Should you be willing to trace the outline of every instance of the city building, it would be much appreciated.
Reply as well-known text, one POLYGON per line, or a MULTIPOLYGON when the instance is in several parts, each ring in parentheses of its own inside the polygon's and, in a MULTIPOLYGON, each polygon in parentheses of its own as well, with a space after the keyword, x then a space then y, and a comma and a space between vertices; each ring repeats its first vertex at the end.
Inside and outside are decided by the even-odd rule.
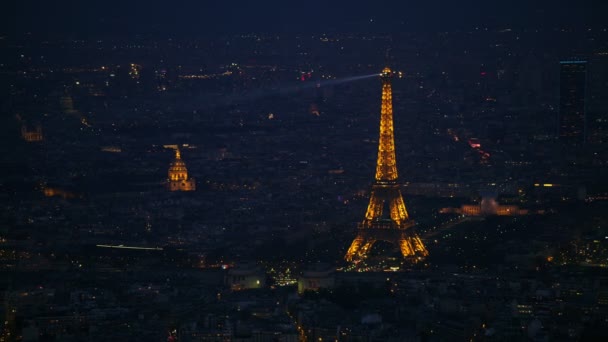
POLYGON ((60 104, 62 111, 66 114, 73 114, 77 113, 77 111, 74 106, 74 102, 72 96, 66 93, 60 98, 60 104))
POLYGON ((26 126, 24 125, 21 130, 21 134, 23 139, 28 142, 38 142, 43 140, 43 136, 41 126, 37 125, 35 130, 28 130, 26 126))
POLYGON ((175 160, 171 164, 168 173, 168 187, 170 191, 194 191, 196 188, 195 180, 188 177, 188 172, 185 164, 181 158, 181 154, 178 148, 175 151, 175 160))
POLYGON ((479 204, 467 204, 463 205, 459 208, 444 208, 440 209, 440 213, 444 214, 451 213, 459 214, 467 216, 490 216, 494 215, 501 216, 515 216, 526 215, 530 212, 526 209, 522 209, 515 205, 500 205, 493 196, 487 196, 482 198, 479 204))
POLYGON ((587 137, 590 143, 597 144, 603 144, 608 142, 608 52, 597 53, 589 60, 587 101, 586 112, 588 116, 587 124, 588 132, 587 137))
POLYGON ((576 144, 584 143, 586 139, 587 129, 587 123, 585 98, 587 77, 587 61, 578 60, 560 61, 560 98, 558 124, 559 124, 558 131, 559 139, 564 142, 576 144))
POLYGON ((227 273, 226 280, 226 284, 233 290, 257 289, 265 287, 266 282, 266 276, 263 269, 254 263, 247 262, 237 264, 234 268, 230 268, 227 273))
POLYGON ((326 289, 333 288, 335 284, 335 269, 328 264, 317 264, 312 267, 308 269, 306 269, 298 280, 298 293, 302 293, 306 291, 315 291, 321 289, 326 289))

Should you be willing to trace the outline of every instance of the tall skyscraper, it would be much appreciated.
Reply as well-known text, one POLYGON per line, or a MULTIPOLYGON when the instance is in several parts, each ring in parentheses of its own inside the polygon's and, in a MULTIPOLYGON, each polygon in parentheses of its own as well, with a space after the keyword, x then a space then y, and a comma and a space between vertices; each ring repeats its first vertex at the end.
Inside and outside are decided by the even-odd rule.
POLYGON ((588 133, 587 138, 590 143, 599 144, 604 144, 608 143, 608 51, 595 54, 589 61, 588 74, 587 104, 586 108, 588 133))
POLYGON ((410 219, 404 203, 400 188, 396 163, 393 120, 392 93, 391 79, 392 73, 391 69, 387 67, 381 72, 382 88, 380 130, 375 182, 372 187, 371 197, 364 220, 359 226, 358 232, 347 252, 345 258, 348 262, 364 259, 368 256, 372 246, 378 241, 386 241, 398 245, 403 257, 421 259, 429 254, 419 237, 414 230, 414 221, 410 219))
POLYGON ((586 141, 587 131, 586 103, 585 103, 587 75, 587 61, 578 60, 560 61, 560 101, 558 123, 559 124, 558 131, 559 139, 564 142, 574 144, 581 144, 586 141))

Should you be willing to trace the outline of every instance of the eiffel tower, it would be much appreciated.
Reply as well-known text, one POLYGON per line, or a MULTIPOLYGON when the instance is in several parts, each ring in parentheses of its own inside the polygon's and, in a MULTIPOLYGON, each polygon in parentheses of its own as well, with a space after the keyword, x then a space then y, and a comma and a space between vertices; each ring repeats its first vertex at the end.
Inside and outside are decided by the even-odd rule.
POLYGON ((358 226, 358 233, 345 255, 345 260, 349 262, 366 258, 375 242, 380 240, 389 242, 398 246, 404 258, 428 256, 428 252, 421 240, 414 230, 414 221, 409 218, 400 189, 396 164, 393 122, 392 95, 391 78, 392 72, 390 68, 385 67, 380 75, 382 82, 382 93, 380 131, 378 153, 375 178, 372 188, 370 201, 364 219, 358 226))

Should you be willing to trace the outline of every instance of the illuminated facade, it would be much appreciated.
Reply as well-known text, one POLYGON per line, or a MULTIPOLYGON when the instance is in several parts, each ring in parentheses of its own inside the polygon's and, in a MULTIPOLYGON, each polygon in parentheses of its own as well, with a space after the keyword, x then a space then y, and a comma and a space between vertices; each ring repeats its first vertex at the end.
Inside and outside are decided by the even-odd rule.
POLYGON ((168 187, 170 191, 194 191, 196 188, 195 180, 191 178, 188 178, 188 174, 186 166, 184 162, 182 161, 181 156, 179 149, 176 149, 175 160, 171 164, 168 173, 168 187))
POLYGON ((390 242, 398 246, 403 257, 422 257, 427 256, 428 252, 418 235, 413 231, 414 221, 410 219, 406 209, 398 182, 398 174, 396 165, 393 120, 391 77, 392 71, 387 67, 381 72, 382 92, 380 130, 379 144, 375 178, 375 182, 372 187, 370 200, 364 220, 359 226, 358 233, 347 252, 345 258, 348 262, 366 258, 374 243, 379 240, 390 242))
POLYGON ((28 142, 38 142, 43 140, 42 130, 40 126, 36 126, 36 129, 33 131, 28 130, 25 126, 22 126, 21 133, 23 139, 28 142))
POLYGON ((327 265, 319 264, 311 269, 305 270, 298 280, 298 293, 303 293, 306 291, 317 291, 320 289, 327 289, 335 287, 335 269, 327 265))
POLYGON ((64 199, 71 199, 75 198, 80 197, 82 197, 73 193, 60 188, 48 187, 43 185, 42 190, 43 194, 47 197, 56 197, 54 196, 60 197, 64 199))
POLYGON ((528 209, 522 209, 515 205, 504 205, 498 204, 495 198, 491 197, 484 197, 478 205, 463 205, 459 208, 442 208, 439 212, 443 214, 459 214, 467 216, 520 216, 529 214, 528 209))

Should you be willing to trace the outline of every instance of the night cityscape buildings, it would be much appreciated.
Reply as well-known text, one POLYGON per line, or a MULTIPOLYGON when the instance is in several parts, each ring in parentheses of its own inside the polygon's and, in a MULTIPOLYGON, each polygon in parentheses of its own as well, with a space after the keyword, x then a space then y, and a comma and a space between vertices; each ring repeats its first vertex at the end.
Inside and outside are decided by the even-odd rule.
POLYGON ((0 27, 0 244, 0 341, 480 341, 608 341, 608 129, 608 28, 605 21, 608 3, 582 0, 561 5, 552 1, 468 2, 393 2, 384 4, 310 0, 306 2, 148 2, 54 2, 24 1, 2 4, 0 27), (572 123, 576 136, 559 138, 560 102, 575 93, 565 110, 575 114, 584 87, 584 125, 579 114, 572 123), (419 253, 404 258, 394 235, 383 241, 372 230, 384 223, 407 241, 420 240, 419 253), (356 236, 369 230, 376 241, 350 262, 344 259, 356 236), (562 74, 562 62, 586 61, 584 86, 580 72, 562 74))

